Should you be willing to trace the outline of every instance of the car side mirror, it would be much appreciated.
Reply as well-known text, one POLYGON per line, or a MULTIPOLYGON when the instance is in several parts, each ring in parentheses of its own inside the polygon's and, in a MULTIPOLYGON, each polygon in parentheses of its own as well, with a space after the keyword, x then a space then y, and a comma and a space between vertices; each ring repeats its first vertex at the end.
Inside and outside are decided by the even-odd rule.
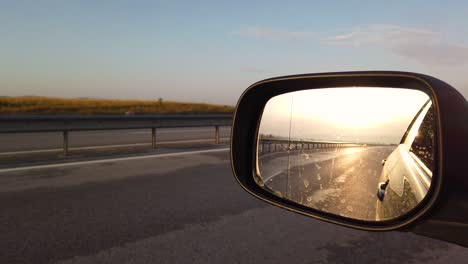
POLYGON ((464 177, 466 173, 468 108, 465 98, 449 85, 435 78, 421 74, 402 72, 344 72, 338 73, 309 74, 274 78, 255 83, 246 90, 239 100, 233 121, 231 145, 232 168, 237 181, 247 191, 256 197, 277 206, 308 216, 333 223, 355 228, 374 231, 405 230, 464 245, 468 245, 468 236, 460 236, 461 232, 468 234, 468 221, 466 205, 468 201, 468 178, 464 177))

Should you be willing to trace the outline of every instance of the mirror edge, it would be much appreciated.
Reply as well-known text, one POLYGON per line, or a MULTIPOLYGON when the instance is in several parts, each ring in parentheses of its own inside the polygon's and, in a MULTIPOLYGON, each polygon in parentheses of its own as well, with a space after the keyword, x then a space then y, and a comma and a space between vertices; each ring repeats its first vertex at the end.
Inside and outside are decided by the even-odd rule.
MULTIPOLYGON (((253 84, 243 93, 238 102, 233 120, 231 147, 231 163, 234 175, 239 184, 248 192, 259 199, 282 208, 314 218, 333 223, 359 229, 375 231, 382 231, 399 229, 409 226, 418 220, 430 209, 437 199, 440 190, 442 177, 442 157, 441 148, 437 148, 437 175, 426 197, 420 205, 401 217, 381 222, 372 222, 347 218, 324 212, 296 204, 272 195, 259 187, 252 180, 255 176, 253 165, 255 161, 255 148, 250 147, 255 145, 261 114, 266 103, 273 96, 287 92, 296 91, 305 89, 307 83, 307 89, 314 89, 326 87, 365 86, 373 86, 392 87, 408 88, 408 84, 411 84, 409 88, 421 90, 427 93, 436 107, 437 116, 440 116, 437 98, 433 88, 426 80, 427 76, 415 73, 401 72, 378 72, 346 72, 310 74, 286 76, 268 79, 253 84), (240 126, 249 128, 241 132, 240 126), (287 82, 289 86, 285 88, 287 82)), ((442 142, 440 118, 437 118, 438 147, 442 142)))

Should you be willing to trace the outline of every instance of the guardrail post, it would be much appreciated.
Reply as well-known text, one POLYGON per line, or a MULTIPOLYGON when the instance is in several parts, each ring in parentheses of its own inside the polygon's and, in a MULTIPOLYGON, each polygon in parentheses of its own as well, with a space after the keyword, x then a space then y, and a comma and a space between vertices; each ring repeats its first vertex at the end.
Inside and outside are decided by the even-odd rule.
POLYGON ((153 127, 152 130, 152 148, 155 149, 156 149, 156 128, 153 127))
POLYGON ((215 144, 219 144, 219 126, 215 126, 215 144))
POLYGON ((68 155, 69 142, 68 139, 68 131, 64 130, 63 133, 63 155, 66 156, 68 155))

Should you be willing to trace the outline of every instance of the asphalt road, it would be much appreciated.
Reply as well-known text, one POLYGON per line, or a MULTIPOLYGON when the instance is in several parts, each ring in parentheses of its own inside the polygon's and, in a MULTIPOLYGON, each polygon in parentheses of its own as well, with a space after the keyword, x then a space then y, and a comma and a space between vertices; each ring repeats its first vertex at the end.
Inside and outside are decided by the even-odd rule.
POLYGON ((0 263, 465 263, 468 258, 468 249, 428 238, 400 232, 374 233, 359 231, 321 222, 268 205, 250 196, 239 187, 232 176, 227 146, 211 147, 211 152, 188 152, 103 160, 97 161, 77 161, 71 164, 14 171, 0 170, 0 263))
POLYGON ((279 195, 304 205, 339 215, 365 220, 376 220, 376 192, 382 168, 382 160, 387 158, 390 153, 394 150, 396 146, 371 146, 369 147, 359 147, 337 148, 294 151, 284 151, 266 154, 260 158, 260 172, 267 187, 279 195))

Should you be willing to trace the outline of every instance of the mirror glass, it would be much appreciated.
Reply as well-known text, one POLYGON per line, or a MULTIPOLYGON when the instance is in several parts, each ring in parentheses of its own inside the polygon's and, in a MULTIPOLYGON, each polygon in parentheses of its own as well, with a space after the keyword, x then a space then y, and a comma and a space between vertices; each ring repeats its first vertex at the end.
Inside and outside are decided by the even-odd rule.
POLYGON ((369 221, 381 221, 396 218, 406 213, 416 206, 426 195, 430 187, 435 161, 435 114, 429 95, 417 90, 394 88, 366 87, 348 87, 305 90, 283 94, 270 99, 265 106, 260 125, 257 144, 257 171, 255 180, 259 186, 276 195, 311 208, 350 218, 369 221))

